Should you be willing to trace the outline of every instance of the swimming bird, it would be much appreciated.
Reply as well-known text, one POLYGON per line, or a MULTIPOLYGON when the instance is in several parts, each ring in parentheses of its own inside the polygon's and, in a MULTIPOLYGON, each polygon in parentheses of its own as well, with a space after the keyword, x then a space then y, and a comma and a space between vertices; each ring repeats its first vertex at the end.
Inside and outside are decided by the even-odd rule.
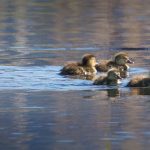
POLYGON ((110 68, 116 68, 120 70, 121 71, 127 71, 129 68, 128 64, 130 64, 134 63, 128 55, 129 54, 127 54, 123 52, 120 52, 116 54, 112 60, 104 60, 97 64, 96 67, 97 71, 103 72, 107 72, 110 68))
POLYGON ((150 87, 150 77, 147 77, 138 76, 134 77, 131 79, 127 85, 127 87, 150 87))
POLYGON ((119 79, 121 79, 120 72, 116 69, 112 69, 108 71, 107 76, 101 76, 96 79, 93 84, 96 85, 115 85, 119 84, 119 79))
POLYGON ((86 54, 82 57, 82 61, 80 62, 68 62, 67 65, 66 63, 62 69, 61 68, 60 74, 65 75, 84 75, 82 76, 87 75, 92 75, 97 73, 97 71, 95 67, 97 63, 96 62, 96 57, 94 55, 90 54, 86 54))

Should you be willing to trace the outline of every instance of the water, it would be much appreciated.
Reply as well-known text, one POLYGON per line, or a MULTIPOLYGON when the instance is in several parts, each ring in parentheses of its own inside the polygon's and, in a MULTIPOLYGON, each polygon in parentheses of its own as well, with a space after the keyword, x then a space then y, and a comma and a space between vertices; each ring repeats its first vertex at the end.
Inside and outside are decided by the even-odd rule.
MULTIPOLYGON (((68 76, 63 76, 59 74, 62 67, 58 66, 45 66, 40 67, 34 66, 26 67, 6 66, 1 66, 0 69, 1 70, 0 77, 0 89, 2 90, 6 89, 13 90, 17 89, 30 90, 42 90, 60 91, 79 90, 87 90, 106 89, 111 89, 115 87, 106 86, 102 85, 103 86, 95 86, 93 85, 93 81, 87 80, 83 80, 75 78, 71 78, 68 76)), ((141 68, 131 68, 129 72, 130 76, 133 76, 137 74, 148 74, 149 72, 148 70, 141 68)), ((126 84, 128 83, 130 79, 128 78, 121 81, 122 83, 119 87, 125 88, 126 84)), ((97 76, 101 75, 101 73, 100 72, 97 76)))
POLYGON ((150 44, 149 37, 150 13, 148 0, 140 1, 126 0, 114 1, 89 0, 83 1, 57 0, 53 1, 43 0, 1 0, 0 13, 0 149, 9 150, 56 150, 54 149, 75 150, 96 150, 100 149, 117 150, 126 149, 131 150, 135 149, 140 150, 144 150, 149 149, 150 143, 150 122, 149 111, 150 103, 149 98, 150 92, 150 88, 126 88, 125 86, 131 77, 138 74, 143 75, 149 74, 150 64, 150 44), (78 79, 74 79, 59 75, 59 71, 66 61, 74 60, 80 61, 83 54, 87 53, 91 53, 95 54, 98 60, 108 59, 118 51, 128 52, 135 62, 129 71, 130 76, 122 81, 120 85, 111 87, 107 86, 96 86, 92 85, 92 81, 78 79))

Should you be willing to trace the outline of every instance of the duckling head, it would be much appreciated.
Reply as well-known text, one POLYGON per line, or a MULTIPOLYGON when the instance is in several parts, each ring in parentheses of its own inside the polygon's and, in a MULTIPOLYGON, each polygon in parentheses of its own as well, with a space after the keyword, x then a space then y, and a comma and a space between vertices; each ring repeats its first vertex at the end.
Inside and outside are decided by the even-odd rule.
POLYGON ((115 62, 117 65, 121 65, 132 64, 134 63, 130 57, 125 53, 117 53, 115 56, 115 62))
POLYGON ((122 79, 120 75, 120 74, 119 70, 115 69, 111 69, 108 73, 107 77, 108 77, 109 80, 115 80, 122 79))
POLYGON ((95 67, 97 63, 96 61, 96 57, 94 55, 90 54, 87 54, 83 56, 82 61, 82 65, 84 66, 91 67, 95 67))

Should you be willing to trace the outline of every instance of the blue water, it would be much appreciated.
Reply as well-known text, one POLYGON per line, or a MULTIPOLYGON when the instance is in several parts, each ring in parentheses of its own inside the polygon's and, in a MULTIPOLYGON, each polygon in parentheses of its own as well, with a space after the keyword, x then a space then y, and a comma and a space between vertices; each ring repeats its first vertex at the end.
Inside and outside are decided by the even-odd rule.
MULTIPOLYGON (((66 76, 63 76, 59 75, 60 69, 63 67, 59 66, 45 66, 39 67, 35 66, 29 67, 5 66, 1 66, 0 69, 0 90, 5 90, 9 89, 13 90, 17 89, 30 90, 41 90, 60 91, 79 90, 90 90, 107 89, 112 88, 114 87, 104 86, 98 86, 92 85, 93 81, 77 79, 76 78, 72 79, 66 76)), ((148 70, 143 68, 131 68, 129 72, 130 77, 131 76, 139 74, 143 74, 147 73, 148 75, 148 70)), ((122 80, 122 85, 118 85, 123 88, 129 80, 129 79, 130 78, 122 80)), ((97 77, 101 75, 101 73, 100 72, 97 76, 97 77)))
POLYGON ((150 144, 150 88, 124 88, 132 76, 139 75, 148 75, 150 68, 150 44, 149 33, 150 17, 149 0, 66 0, 0 0, 0 150, 135 150, 149 150, 150 144), (111 59, 113 55, 121 51, 127 52, 133 59, 135 63, 130 66, 129 77, 122 80, 122 83, 117 86, 94 86, 91 81, 71 78, 59 75, 59 71, 64 64, 68 61, 81 61, 82 56, 86 53, 91 53, 95 55, 98 61, 105 59, 111 59))

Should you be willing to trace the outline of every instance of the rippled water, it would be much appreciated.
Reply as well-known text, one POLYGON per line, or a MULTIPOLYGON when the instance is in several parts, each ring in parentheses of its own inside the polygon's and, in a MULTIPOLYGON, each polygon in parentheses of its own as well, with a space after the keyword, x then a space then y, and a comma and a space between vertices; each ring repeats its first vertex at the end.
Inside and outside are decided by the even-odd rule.
MULTIPOLYGON (((59 75, 60 69, 63 67, 57 66, 47 66, 41 67, 33 66, 27 67, 1 66, 0 69, 1 70, 0 77, 0 89, 2 90, 6 89, 13 90, 17 89, 30 90, 43 90, 60 91, 79 90, 87 90, 106 89, 114 88, 113 87, 105 86, 96 86, 92 85, 94 81, 83 80, 75 78, 69 78, 69 76, 63 76, 59 75)), ((149 69, 137 68, 131 68, 129 72, 130 76, 137 75, 135 74, 140 74, 144 75, 149 73, 149 69)), ((117 87, 125 87, 128 81, 129 83, 129 78, 122 80, 122 84, 117 87)), ((98 76, 102 74, 97 75, 98 76)))
POLYGON ((122 0, 118 1, 112 0, 107 0, 103 1, 99 0, 77 0, 73 1, 69 0, 1 0, 0 11, 0 149, 7 150, 56 150, 60 149, 65 150, 97 150, 101 149, 114 150, 119 150, 123 149, 132 150, 145 150, 149 149, 150 143, 150 100, 150 88, 126 88, 125 86, 131 77, 138 74, 143 75, 149 74, 150 64, 150 42, 149 38, 150 28, 150 17, 149 0, 122 0), (83 54, 88 53, 94 53, 98 60, 111 58, 115 53, 120 51, 128 52, 135 62, 131 67, 129 71, 129 77, 123 80, 119 86, 94 86, 91 81, 71 78, 59 75, 59 71, 66 61, 74 60, 80 61, 83 54))

